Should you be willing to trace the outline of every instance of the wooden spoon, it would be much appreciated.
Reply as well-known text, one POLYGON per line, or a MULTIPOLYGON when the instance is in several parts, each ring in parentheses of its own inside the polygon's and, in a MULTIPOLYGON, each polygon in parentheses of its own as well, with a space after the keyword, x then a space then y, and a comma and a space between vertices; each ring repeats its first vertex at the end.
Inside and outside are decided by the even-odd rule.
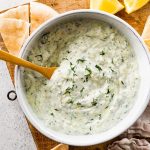
POLYGON ((53 73, 57 67, 45 67, 39 66, 23 59, 19 58, 4 51, 0 50, 0 59, 14 64, 28 68, 29 68, 36 71, 40 73, 47 78, 50 79, 53 73))

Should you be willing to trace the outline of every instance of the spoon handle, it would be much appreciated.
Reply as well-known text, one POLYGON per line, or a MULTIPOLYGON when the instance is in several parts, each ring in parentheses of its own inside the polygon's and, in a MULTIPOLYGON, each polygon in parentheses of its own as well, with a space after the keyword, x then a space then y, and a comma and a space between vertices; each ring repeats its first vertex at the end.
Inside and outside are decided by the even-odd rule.
POLYGON ((9 53, 2 50, 0 50, 0 59, 14 64, 28 68, 36 71, 40 73, 49 79, 50 79, 53 73, 57 67, 52 67, 48 68, 50 67, 45 67, 39 66, 23 59, 21 58, 19 58, 11 54, 9 54, 9 53))
POLYGON ((23 59, 17 57, 11 54, 9 54, 9 53, 2 50, 0 50, 0 59, 14 64, 28 68, 29 68, 36 71, 41 72, 41 68, 44 68, 42 67, 37 65, 23 59))

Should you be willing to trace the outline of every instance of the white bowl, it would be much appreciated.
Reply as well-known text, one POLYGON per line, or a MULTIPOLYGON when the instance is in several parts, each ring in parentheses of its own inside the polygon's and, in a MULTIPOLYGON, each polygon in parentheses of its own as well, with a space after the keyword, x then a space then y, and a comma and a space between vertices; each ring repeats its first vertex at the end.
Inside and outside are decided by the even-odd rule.
POLYGON ((20 67, 16 66, 15 71, 15 84, 16 90, 18 97, 19 102, 21 107, 29 121, 33 124, 34 127, 46 136, 54 140, 71 145, 82 146, 92 145, 105 142, 119 135, 133 124, 139 117, 145 109, 149 101, 150 91, 150 63, 148 55, 148 51, 143 41, 137 32, 129 25, 121 19, 113 15, 103 12, 91 10, 77 10, 73 11, 61 14, 54 18, 46 22, 39 27, 28 39, 24 45, 20 53, 20 57, 25 58, 29 49, 36 41, 40 36, 53 28, 57 24, 62 23, 67 20, 78 18, 89 18, 100 20, 106 22, 110 24, 116 28, 127 38, 134 50, 138 61, 139 68, 139 72, 141 79, 140 85, 134 105, 126 117, 115 126, 109 130, 105 132, 92 135, 84 135, 80 136, 66 135, 52 130, 45 126, 42 121, 39 120, 37 116, 33 111, 27 100, 22 83, 22 77, 20 73, 20 67))

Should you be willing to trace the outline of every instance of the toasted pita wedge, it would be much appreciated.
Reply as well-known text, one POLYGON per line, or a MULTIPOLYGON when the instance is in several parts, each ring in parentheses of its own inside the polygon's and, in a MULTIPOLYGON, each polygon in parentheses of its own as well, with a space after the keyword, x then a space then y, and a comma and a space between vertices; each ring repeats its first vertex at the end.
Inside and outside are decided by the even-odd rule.
POLYGON ((13 55, 18 55, 19 51, 21 48, 25 40, 29 35, 29 23, 21 20, 15 19, 1 18, 0 21, 0 33, 2 37, 6 47, 10 53, 15 54, 13 55))
POLYGON ((64 144, 60 144, 58 145, 52 149, 50 150, 69 150, 69 146, 64 144))
POLYGON ((16 8, 13 8, 1 14, 0 13, 0 18, 12 18, 19 19, 29 22, 29 6, 27 5, 23 5, 25 6, 20 6, 16 8))
POLYGON ((142 35, 142 37, 149 48, 150 50, 150 16, 149 16, 146 22, 142 35))
POLYGON ((30 31, 32 32, 40 25, 47 20, 57 15, 58 15, 58 13, 50 7, 44 4, 36 2, 31 2, 30 5, 30 12, 31 26, 30 31))

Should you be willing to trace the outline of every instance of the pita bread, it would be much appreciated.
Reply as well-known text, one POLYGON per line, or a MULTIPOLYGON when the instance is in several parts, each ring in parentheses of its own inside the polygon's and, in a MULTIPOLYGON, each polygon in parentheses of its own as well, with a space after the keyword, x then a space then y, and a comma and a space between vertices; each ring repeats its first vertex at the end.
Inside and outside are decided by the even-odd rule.
POLYGON ((58 145, 52 149, 50 150, 69 150, 69 146, 64 144, 60 144, 58 145))
POLYGON ((31 23, 31 27, 30 31, 32 32, 40 25, 47 20, 57 15, 58 15, 58 13, 50 7, 44 4, 36 2, 31 2, 30 5, 30 15, 31 23))
POLYGON ((10 53, 15 54, 13 55, 18 55, 19 51, 21 48, 25 40, 29 35, 29 23, 21 20, 15 19, 1 18, 0 21, 0 32, 6 47, 10 53))
POLYGON ((150 16, 149 16, 146 22, 142 35, 142 37, 149 48, 150 48, 150 16))
POLYGON ((29 22, 29 6, 27 5, 23 5, 25 6, 20 6, 16 8, 13 8, 1 14, 0 13, 0 18, 12 18, 19 19, 29 22))

